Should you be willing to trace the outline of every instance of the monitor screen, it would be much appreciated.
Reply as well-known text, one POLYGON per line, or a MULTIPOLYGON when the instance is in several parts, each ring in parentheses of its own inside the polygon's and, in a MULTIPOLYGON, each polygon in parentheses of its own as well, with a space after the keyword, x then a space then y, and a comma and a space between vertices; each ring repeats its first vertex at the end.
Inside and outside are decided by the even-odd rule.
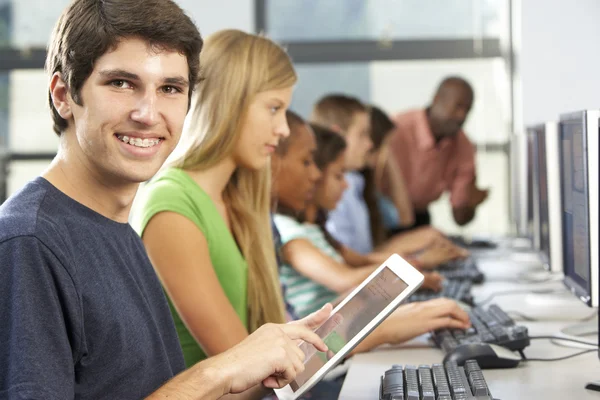
POLYGON ((527 194, 526 223, 526 235, 529 240, 531 240, 533 245, 535 245, 534 241, 535 237, 534 204, 535 204, 534 197, 535 192, 534 191, 535 181, 534 183, 535 153, 534 139, 535 135, 530 132, 528 132, 526 140, 527 144, 526 160, 527 170, 526 184, 527 194))
POLYGON ((561 120, 560 127, 560 157, 562 200, 563 252, 563 266, 565 277, 565 282, 575 293, 580 298, 591 298, 590 269, 590 235, 587 175, 587 157, 585 149, 586 131, 585 113, 581 113, 579 118, 561 120))
POLYGON ((535 153, 537 160, 537 167, 535 171, 537 174, 537 196, 538 224, 537 229, 539 236, 539 245, 544 264, 545 263, 551 264, 550 247, 550 233, 549 210, 549 204, 548 177, 546 151, 546 137, 545 126, 542 125, 536 129, 536 145, 537 149, 535 153))

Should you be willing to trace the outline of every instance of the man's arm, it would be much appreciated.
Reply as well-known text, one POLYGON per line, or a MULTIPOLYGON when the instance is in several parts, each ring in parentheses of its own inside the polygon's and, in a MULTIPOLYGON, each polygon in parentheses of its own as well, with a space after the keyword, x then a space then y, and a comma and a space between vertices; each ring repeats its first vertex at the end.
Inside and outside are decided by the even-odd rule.
POLYGON ((451 201, 454 219, 457 224, 462 226, 467 224, 472 221, 475 215, 476 209, 487 197, 489 191, 478 189, 476 185, 475 160, 475 148, 463 132, 460 132, 457 138, 456 154, 454 155, 457 169, 451 188, 451 201))
POLYGON ((332 308, 330 304, 326 306, 302 320, 282 325, 268 324, 262 326, 240 343, 227 351, 203 361, 173 378, 154 393, 147 398, 151 400, 166 399, 174 400, 217 399, 225 395, 241 393, 262 383, 267 388, 282 388, 294 380, 297 375, 304 370, 304 354, 298 346, 298 339, 314 345, 319 351, 327 351, 327 345, 312 331, 328 318, 332 308))
POLYGON ((461 226, 465 225, 472 221, 474 217, 476 212, 476 208, 487 199, 490 190, 481 190, 476 187, 474 182, 471 187, 468 189, 470 194, 469 197, 469 203, 465 206, 453 208, 453 216, 456 223, 461 226))

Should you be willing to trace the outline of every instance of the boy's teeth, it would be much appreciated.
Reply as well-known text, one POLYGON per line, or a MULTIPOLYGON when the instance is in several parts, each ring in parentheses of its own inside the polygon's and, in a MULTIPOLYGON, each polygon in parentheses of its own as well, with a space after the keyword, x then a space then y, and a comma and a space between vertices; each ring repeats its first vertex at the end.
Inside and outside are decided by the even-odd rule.
POLYGON ((117 135, 118 139, 124 142, 134 146, 139 147, 146 148, 154 146, 160 143, 160 139, 145 139, 129 137, 124 135, 117 135))

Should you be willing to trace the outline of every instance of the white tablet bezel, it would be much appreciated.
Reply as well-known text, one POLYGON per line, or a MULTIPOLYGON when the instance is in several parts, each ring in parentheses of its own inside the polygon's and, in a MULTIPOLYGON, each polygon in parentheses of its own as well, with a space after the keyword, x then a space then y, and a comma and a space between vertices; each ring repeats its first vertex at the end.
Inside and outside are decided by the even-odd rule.
POLYGON ((423 275, 397 254, 393 254, 348 295, 343 301, 339 303, 331 313, 330 318, 336 313, 358 293, 376 276, 385 268, 388 268, 402 280, 406 283, 407 287, 385 308, 372 320, 351 340, 307 381, 295 393, 289 385, 279 389, 275 389, 276 394, 280 400, 294 400, 304 394, 318 382, 349 353, 370 333, 386 318, 409 296, 420 287, 424 279, 423 275))

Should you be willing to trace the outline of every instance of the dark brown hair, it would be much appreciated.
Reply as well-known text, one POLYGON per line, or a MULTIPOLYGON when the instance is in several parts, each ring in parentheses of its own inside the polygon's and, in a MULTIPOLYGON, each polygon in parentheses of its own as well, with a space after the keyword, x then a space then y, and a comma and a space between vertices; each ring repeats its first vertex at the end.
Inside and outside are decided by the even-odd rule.
POLYGON ((312 123, 310 125, 315 135, 317 145, 317 149, 315 153, 315 162, 318 168, 322 171, 331 163, 335 161, 339 156, 347 147, 346 140, 339 134, 323 126, 312 123))
MULTIPOLYGON (((315 162, 317 166, 323 173, 328 165, 335 161, 347 147, 346 140, 340 135, 335 132, 317 124, 310 124, 315 134, 317 149, 315 153, 315 162)), ((341 249, 342 245, 329 233, 325 226, 327 221, 327 212, 324 210, 319 210, 317 214, 316 224, 320 227, 324 234, 326 240, 337 250, 341 249)))
MULTIPOLYGON (((176 3, 170 0, 74 0, 64 11, 55 25, 50 42, 46 62, 46 70, 51 77, 56 72, 60 72, 74 101, 78 104, 82 104, 80 93, 82 86, 93 70, 96 60, 104 54, 117 46, 121 39, 136 37, 146 41, 157 50, 166 50, 177 51, 186 56, 189 68, 190 100, 199 70, 199 56, 203 42, 197 28, 192 21, 176 3)), ((54 131, 59 135, 68 127, 68 121, 62 118, 53 105, 51 93, 49 91, 49 102, 54 123, 54 131)))
POLYGON ((340 94, 331 94, 321 98, 314 106, 310 121, 318 125, 330 127, 335 124, 345 133, 352 123, 352 120, 355 114, 361 112, 368 112, 368 108, 357 98, 340 94))
POLYGON ((280 156, 285 156, 289 148, 290 144, 294 139, 296 135, 298 128, 306 125, 306 121, 302 117, 296 113, 288 109, 286 112, 286 119, 290 132, 289 136, 280 140, 279 144, 276 149, 276 154, 280 156))
MULTIPOLYGON (((375 172, 372 168, 366 167, 361 172, 364 178, 365 182, 363 197, 368 208, 371 232, 373 243, 376 246, 384 242, 387 236, 386 230, 383 224, 382 217, 379 209, 375 176, 375 172)), ((373 151, 379 150, 384 143, 386 139, 392 132, 395 127, 395 125, 384 111, 378 107, 370 105, 371 137, 373 144, 373 151)))
POLYGON ((371 105, 370 108, 371 133, 371 137, 373 144, 373 150, 378 150, 381 146, 388 135, 392 132, 395 127, 395 125, 386 113, 378 107, 371 105))

